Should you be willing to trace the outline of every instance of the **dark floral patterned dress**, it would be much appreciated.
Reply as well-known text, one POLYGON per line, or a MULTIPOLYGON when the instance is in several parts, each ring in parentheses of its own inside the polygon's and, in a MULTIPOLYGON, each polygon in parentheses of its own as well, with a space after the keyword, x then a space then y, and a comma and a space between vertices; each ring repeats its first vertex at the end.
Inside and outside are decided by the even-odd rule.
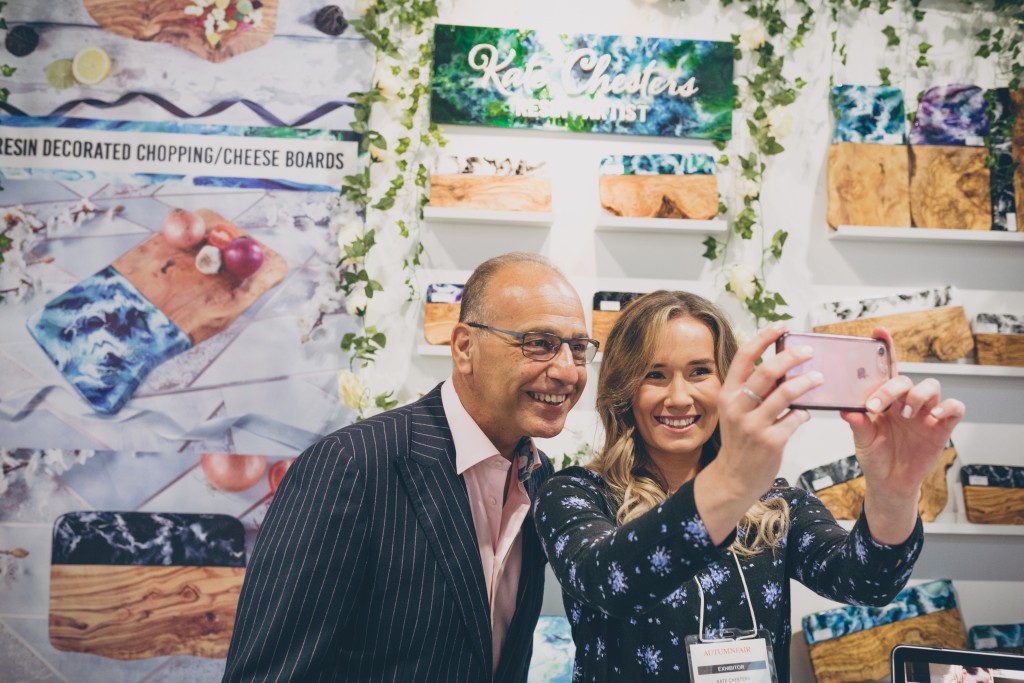
MULTIPOLYGON (((592 471, 576 467, 557 472, 544 486, 534 504, 534 520, 562 592, 576 647, 573 681, 689 681, 684 638, 698 631, 699 596, 694 579, 700 582, 705 596, 704 630, 709 637, 724 628, 751 629, 750 609, 732 553, 727 550, 734 538, 713 546, 694 503, 692 480, 661 505, 620 528, 615 521, 616 503, 603 479, 592 471)), ((770 631, 779 680, 789 681, 790 609, 789 578, 794 578, 824 597, 854 605, 884 605, 904 587, 922 547, 923 531, 920 520, 907 542, 899 546, 883 546, 873 541, 863 514, 849 533, 840 527, 824 505, 814 495, 778 479, 764 500, 782 496, 789 504, 791 524, 781 546, 740 560, 760 626, 770 631)))

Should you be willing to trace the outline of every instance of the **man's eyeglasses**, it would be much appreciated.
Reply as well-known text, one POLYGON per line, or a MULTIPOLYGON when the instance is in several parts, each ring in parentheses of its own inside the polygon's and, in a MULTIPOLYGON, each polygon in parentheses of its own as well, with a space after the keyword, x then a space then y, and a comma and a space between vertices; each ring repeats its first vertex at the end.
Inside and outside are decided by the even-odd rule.
POLYGON ((558 354, 562 344, 568 345, 573 360, 576 365, 585 365, 593 360, 599 348, 599 342, 589 338, 563 338, 555 334, 543 332, 519 332, 493 327, 479 323, 469 322, 469 326, 474 328, 499 332, 520 340, 523 355, 532 360, 543 362, 551 360, 558 354))

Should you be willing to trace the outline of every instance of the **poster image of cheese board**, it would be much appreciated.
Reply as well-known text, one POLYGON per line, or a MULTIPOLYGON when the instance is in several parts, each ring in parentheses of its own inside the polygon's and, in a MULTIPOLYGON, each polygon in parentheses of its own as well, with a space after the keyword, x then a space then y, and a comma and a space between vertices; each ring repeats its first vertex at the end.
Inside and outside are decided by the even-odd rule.
POLYGON ((280 283, 288 272, 285 259, 209 208, 193 212, 176 207, 166 215, 161 231, 51 301, 27 321, 29 332, 67 381, 97 413, 117 414, 152 368, 222 331, 268 290, 280 283))

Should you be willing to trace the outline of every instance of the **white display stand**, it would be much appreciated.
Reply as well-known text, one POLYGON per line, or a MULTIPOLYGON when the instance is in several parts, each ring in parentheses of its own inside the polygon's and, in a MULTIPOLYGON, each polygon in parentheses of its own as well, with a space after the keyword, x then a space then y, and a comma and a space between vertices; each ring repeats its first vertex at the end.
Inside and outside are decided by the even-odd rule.
POLYGON ((596 222, 595 231, 645 232, 685 234, 714 235, 721 235, 726 233, 728 229, 727 221, 718 219, 706 220, 698 220, 667 218, 647 218, 615 216, 606 214, 600 214, 596 222))
POLYGON ((836 231, 830 233, 830 239, 834 241, 859 241, 874 240, 890 242, 907 242, 952 243, 961 245, 978 244, 991 244, 1024 246, 1024 232, 965 230, 926 228, 884 227, 839 225, 836 231))
POLYGON ((551 212, 499 211, 434 207, 426 206, 424 210, 424 220, 429 223, 446 224, 465 224, 507 226, 525 225, 530 226, 550 226, 554 220, 551 212))

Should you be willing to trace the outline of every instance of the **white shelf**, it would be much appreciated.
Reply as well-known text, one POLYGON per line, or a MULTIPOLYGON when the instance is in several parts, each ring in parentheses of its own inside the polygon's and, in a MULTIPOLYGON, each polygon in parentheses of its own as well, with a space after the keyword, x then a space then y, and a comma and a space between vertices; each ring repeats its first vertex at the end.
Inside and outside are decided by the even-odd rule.
POLYGON ((972 243, 1024 245, 1024 232, 943 229, 931 228, 879 227, 840 225, 829 237, 835 241, 864 241, 873 240, 895 242, 923 242, 968 244, 972 243))
MULTIPOLYGON (((932 522, 922 524, 926 535, 957 535, 980 536, 1024 536, 1024 525, 1010 525, 976 524, 965 522, 932 522)), ((849 531, 854 525, 854 521, 841 519, 838 524, 849 531)))
POLYGON ((438 223, 457 224, 494 225, 500 226, 527 225, 549 227, 553 222, 553 214, 548 212, 504 211, 466 209, 426 206, 424 210, 424 219, 429 222, 438 223))
POLYGON ((448 345, 437 345, 422 343, 417 346, 418 355, 423 356, 451 357, 450 346, 448 345))
POLYGON ((600 231, 635 231, 661 233, 686 234, 690 233, 703 235, 722 234, 726 233, 728 229, 727 221, 719 219, 705 220, 699 220, 668 218, 649 218, 625 217, 601 214, 596 221, 595 230, 600 231))
POLYGON ((999 377, 1024 378, 1024 367, 1013 367, 955 363, 931 363, 906 362, 897 364, 899 371, 906 374, 925 375, 952 375, 982 377, 999 377))

